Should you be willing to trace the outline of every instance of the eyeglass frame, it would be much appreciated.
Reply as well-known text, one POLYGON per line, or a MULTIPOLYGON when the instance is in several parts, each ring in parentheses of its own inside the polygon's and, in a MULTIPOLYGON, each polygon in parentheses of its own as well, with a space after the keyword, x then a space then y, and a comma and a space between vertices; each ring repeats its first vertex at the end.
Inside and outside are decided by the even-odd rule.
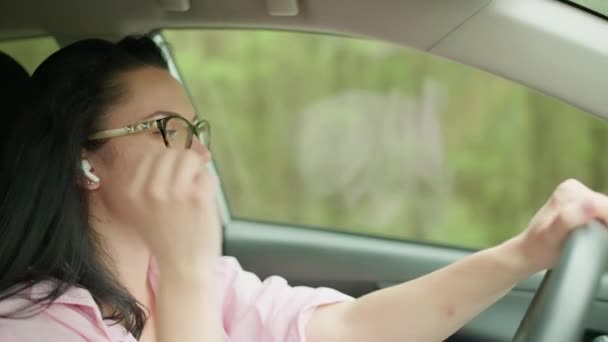
MULTIPOLYGON (((185 121, 190 129, 193 136, 196 136, 199 141, 208 148, 210 148, 210 125, 208 121, 203 119, 196 119, 192 122, 180 115, 176 114, 170 114, 170 115, 157 119, 137 123, 114 129, 100 131, 92 134, 88 138, 89 141, 101 140, 137 134, 153 129, 158 129, 161 133, 166 147, 170 148, 169 141, 166 134, 166 123, 171 119, 176 117, 185 121), (206 127, 207 131, 207 139, 201 139, 201 135, 203 127, 206 127)), ((189 145, 184 147, 189 150, 192 145, 192 136, 187 144, 189 145)))

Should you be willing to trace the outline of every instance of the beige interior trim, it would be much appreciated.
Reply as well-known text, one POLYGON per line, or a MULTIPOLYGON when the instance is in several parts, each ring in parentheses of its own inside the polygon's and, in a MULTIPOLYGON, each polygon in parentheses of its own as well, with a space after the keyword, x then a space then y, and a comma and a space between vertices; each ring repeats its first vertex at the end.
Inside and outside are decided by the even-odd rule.
POLYGON ((608 22, 585 12, 575 10, 566 4, 549 0, 495 0, 492 4, 466 22, 431 49, 433 53, 474 66, 519 82, 577 106, 586 111, 608 118, 608 22))

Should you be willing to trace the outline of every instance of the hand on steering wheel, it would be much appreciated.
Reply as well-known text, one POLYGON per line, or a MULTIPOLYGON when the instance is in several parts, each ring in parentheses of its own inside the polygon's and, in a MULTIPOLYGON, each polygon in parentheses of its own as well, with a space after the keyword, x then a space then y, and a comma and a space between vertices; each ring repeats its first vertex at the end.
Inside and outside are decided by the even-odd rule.
MULTIPOLYGON (((580 341, 584 331, 584 323, 596 293, 600 279, 605 270, 606 259, 608 255, 608 231, 605 226, 598 221, 593 221, 585 227, 575 230, 570 236, 555 267, 547 273, 515 335, 513 342, 571 342, 580 341)), ((608 341, 608 337, 598 341, 608 341)))

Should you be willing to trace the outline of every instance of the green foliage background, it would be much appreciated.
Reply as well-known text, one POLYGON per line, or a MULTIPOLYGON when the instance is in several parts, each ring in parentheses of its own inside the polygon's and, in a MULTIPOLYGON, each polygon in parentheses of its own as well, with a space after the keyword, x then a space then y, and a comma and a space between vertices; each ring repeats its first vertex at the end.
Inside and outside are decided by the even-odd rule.
POLYGON ((605 122, 525 87, 472 68, 387 43, 314 34, 267 31, 228 30, 178 30, 164 32, 199 113, 212 122, 212 148, 233 213, 242 218, 310 226, 402 239, 408 239, 477 248, 493 245, 521 231, 559 182, 572 176, 601 191, 606 188, 607 161, 603 154, 608 132, 605 122))
POLYGON ((605 15, 608 15, 608 1, 604 0, 572 0, 572 2, 577 3, 584 6, 589 8, 597 12, 601 13, 605 15))

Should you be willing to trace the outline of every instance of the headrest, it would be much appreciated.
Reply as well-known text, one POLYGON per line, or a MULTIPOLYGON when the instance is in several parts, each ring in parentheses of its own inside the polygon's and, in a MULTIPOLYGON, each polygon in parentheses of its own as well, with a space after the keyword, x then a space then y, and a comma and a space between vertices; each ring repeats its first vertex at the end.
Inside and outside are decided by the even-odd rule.
POLYGON ((14 59, 10 56, 0 51, 0 75, 2 75, 2 79, 9 79, 15 81, 19 80, 23 81, 28 79, 29 75, 27 71, 14 59))
POLYGON ((24 96, 23 92, 23 88, 28 80, 29 76, 28 72, 14 59, 8 55, 0 51, 0 108, 16 101, 24 96))

